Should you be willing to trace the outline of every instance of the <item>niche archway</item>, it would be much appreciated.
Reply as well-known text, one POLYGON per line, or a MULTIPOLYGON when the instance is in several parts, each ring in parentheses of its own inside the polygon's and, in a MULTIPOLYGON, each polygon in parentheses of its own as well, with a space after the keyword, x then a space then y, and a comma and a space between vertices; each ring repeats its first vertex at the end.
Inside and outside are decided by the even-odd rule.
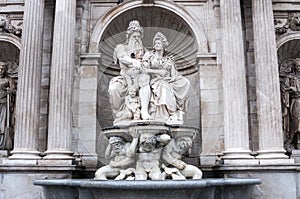
MULTIPOLYGON (((98 154, 104 154, 106 144, 103 136, 100 132, 101 128, 112 126, 113 121, 112 112, 109 101, 108 90, 109 81, 114 77, 119 75, 119 67, 113 64, 113 52, 116 45, 126 41, 126 32, 128 25, 131 20, 138 20, 144 29, 143 45, 150 51, 152 47, 152 40, 156 32, 159 31, 166 35, 170 45, 168 46, 167 53, 174 56, 178 71, 183 75, 187 76, 191 83, 190 101, 192 102, 188 109, 185 120, 185 125, 192 126, 201 129, 200 120, 200 92, 199 83, 198 62, 197 55, 208 53, 207 42, 203 27, 200 21, 195 19, 191 14, 177 4, 171 1, 167 1, 155 0, 153 4, 145 6, 141 0, 129 1, 124 3, 109 10, 98 20, 93 29, 89 46, 89 54, 97 53, 101 53, 100 63, 98 67, 97 102, 97 108, 96 112, 97 122, 96 138, 97 148, 96 150, 98 154)), ((198 157, 200 150, 200 138, 196 138, 195 146, 193 149, 193 156, 198 157)), ((98 156, 100 162, 105 162, 104 157, 98 156)))
MULTIPOLYGON (((131 20, 138 20, 144 29, 144 33, 143 44, 148 50, 152 50, 152 40, 156 32, 161 32, 166 35, 170 44, 167 49, 167 53, 173 56, 178 70, 182 75, 191 75, 196 73, 198 68, 197 55, 202 48, 201 52, 203 53, 207 51, 206 40, 204 34, 197 35, 194 31, 193 27, 184 19, 184 17, 179 15, 172 10, 166 9, 166 7, 158 6, 161 4, 153 4, 157 6, 148 7, 137 3, 140 1, 134 1, 135 5, 131 9, 127 9, 126 12, 121 12, 117 17, 108 15, 117 11, 113 9, 108 11, 104 18, 99 19, 93 32, 90 44, 90 52, 100 52, 101 56, 101 62, 99 66, 99 74, 97 90, 97 119, 100 127, 111 126, 113 120, 107 91, 109 82, 112 77, 119 75, 119 67, 113 63, 113 52, 116 45, 126 41, 126 32, 128 25, 131 20), (95 33, 101 31, 101 35, 96 37, 95 33), (114 19, 107 19, 105 18, 110 16, 114 19), (104 28, 100 31, 98 27, 104 28), (107 25, 103 22, 107 20, 107 25), (95 41, 99 42, 95 46, 95 41), (202 43, 198 44, 200 39, 202 43)), ((196 22, 191 19, 190 23, 194 23, 196 22)), ((186 16, 191 17, 191 16, 186 13, 186 16)), ((121 11, 120 6, 117 10, 121 11)), ((192 81, 197 81, 197 79, 193 79, 192 81)), ((196 84, 196 82, 192 82, 192 84, 196 84)))
POLYGON ((19 62, 20 48, 21 45, 19 39, 16 38, 12 36, 4 35, 0 35, 0 61, 4 62, 9 61, 19 62))
POLYGON ((283 128, 284 136, 284 146, 286 150, 290 153, 292 153, 292 150, 300 148, 300 136, 296 129, 297 129, 298 117, 297 118, 298 113, 294 112, 298 109, 298 104, 296 103, 298 99, 299 87, 299 83, 300 79, 298 70, 300 57, 300 33, 295 33, 282 38, 279 42, 277 51, 278 57, 278 68, 280 76, 280 84, 282 111, 283 128))
POLYGON ((15 107, 16 97, 15 93, 6 94, 6 86, 9 86, 10 89, 13 90, 17 89, 17 76, 19 59, 20 51, 20 40, 14 36, 9 34, 1 33, 0 36, 0 62, 6 62, 6 72, 2 74, 1 78, 2 80, 1 86, 2 98, 0 99, 5 100, 5 105, 2 100, 1 110, 2 111, 1 115, 1 124, 5 124, 5 128, 13 129, 10 131, 4 131, 6 136, 0 136, 0 146, 2 150, 6 150, 10 151, 13 147, 13 142, 15 118, 15 108, 10 107, 15 107), (2 81, 5 77, 6 81, 2 81))

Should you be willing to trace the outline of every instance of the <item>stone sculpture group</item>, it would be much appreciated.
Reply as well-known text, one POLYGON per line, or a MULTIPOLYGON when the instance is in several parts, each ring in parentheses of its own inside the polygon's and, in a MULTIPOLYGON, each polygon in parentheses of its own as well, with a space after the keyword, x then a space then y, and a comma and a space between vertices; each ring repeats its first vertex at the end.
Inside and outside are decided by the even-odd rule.
POLYGON ((178 73, 176 69, 174 60, 169 56, 167 56, 165 50, 168 45, 167 37, 160 32, 156 33, 153 39, 153 50, 149 51, 143 47, 142 39, 143 35, 143 30, 138 21, 135 20, 130 22, 127 32, 125 44, 120 44, 116 46, 113 57, 116 64, 120 65, 120 75, 111 80, 109 86, 110 101, 115 119, 114 124, 122 121, 141 120, 150 120, 171 121, 177 123, 183 123, 183 115, 186 109, 187 98, 190 85, 189 80, 178 73), (138 94, 139 103, 135 98, 138 94), (134 94, 132 90, 139 91, 134 94))
POLYGON ((110 81, 108 90, 114 118, 114 127, 102 131, 105 136, 109 139, 109 143, 105 153, 105 158, 110 160, 109 164, 98 169, 95 175, 95 179, 102 180, 112 179, 119 180, 155 180, 174 179, 181 180, 189 178, 196 179, 202 179, 202 171, 195 166, 185 163, 182 159, 183 155, 187 154, 192 144, 197 132, 194 128, 183 127, 183 117, 186 110, 190 81, 178 73, 176 69, 175 62, 171 56, 166 55, 166 48, 169 44, 165 35, 158 31, 153 38, 153 50, 149 51, 143 47, 143 29, 137 20, 133 20, 129 24, 126 34, 126 42, 115 47, 113 58, 115 63, 120 66, 120 76, 115 77, 110 81))

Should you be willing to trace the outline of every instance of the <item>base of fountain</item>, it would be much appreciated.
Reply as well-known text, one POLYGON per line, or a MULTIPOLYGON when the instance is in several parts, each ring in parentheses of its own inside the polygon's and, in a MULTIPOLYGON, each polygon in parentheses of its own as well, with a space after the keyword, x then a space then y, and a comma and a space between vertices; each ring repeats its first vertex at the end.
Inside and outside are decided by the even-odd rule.
POLYGON ((35 185, 43 186, 46 199, 58 199, 56 198, 67 199, 75 198, 82 199, 116 199, 114 198, 123 199, 130 199, 134 198, 145 199, 165 199, 169 198, 176 199, 197 199, 202 198, 209 199, 213 199, 219 196, 223 196, 223 198, 238 199, 242 198, 244 199, 251 198, 250 194, 251 186, 262 183, 259 179, 241 179, 227 178, 225 179, 205 179, 197 180, 175 181, 170 180, 162 181, 115 181, 111 180, 105 181, 93 180, 59 179, 51 180, 38 180, 34 181, 35 185))

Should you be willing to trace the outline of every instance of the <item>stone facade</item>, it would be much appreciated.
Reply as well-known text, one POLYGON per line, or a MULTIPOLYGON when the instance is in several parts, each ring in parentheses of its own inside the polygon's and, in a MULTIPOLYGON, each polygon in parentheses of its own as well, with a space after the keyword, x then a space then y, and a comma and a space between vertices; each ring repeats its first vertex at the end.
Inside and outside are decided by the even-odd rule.
MULTIPOLYGON (((271 197, 271 193, 281 192, 282 198, 300 198, 297 169, 298 151, 293 151, 291 157, 287 156, 284 149, 284 133, 281 126, 281 112, 278 65, 288 58, 299 58, 300 31, 295 26, 289 24, 289 16, 294 13, 300 13, 300 0, 272 0, 261 1, 231 0, 232 5, 228 6, 226 0, 177 0, 171 1, 155 0, 151 1, 137 0, 129 0, 117 5, 116 1, 104 0, 76 0, 60 0, 61 6, 56 7, 58 0, 39 0, 41 7, 30 5, 30 0, 0 0, 0 16, 9 16, 10 22, 13 26, 22 28, 22 37, 10 32, 0 31, 0 61, 17 61, 23 69, 19 71, 19 81, 17 91, 15 141, 13 151, 2 150, 0 154, 0 180, 0 198, 18 198, 12 192, 11 181, 17 177, 23 182, 19 186, 25 190, 34 190, 34 187, 26 187, 27 182, 36 179, 78 176, 87 178, 103 164, 107 163, 104 159, 104 152, 108 142, 100 132, 102 128, 111 126, 113 121, 107 90, 110 79, 119 74, 119 69, 111 64, 113 51, 117 42, 124 41, 126 28, 130 20, 137 18, 146 29, 145 33, 152 37, 153 32, 170 30, 186 34, 191 40, 181 52, 185 62, 179 62, 178 71, 191 81, 190 102, 185 119, 185 124, 199 129, 200 135, 196 140, 192 157, 186 158, 204 171, 204 176, 254 176, 262 179, 263 183, 253 194, 253 198, 271 197), (284 195, 281 186, 273 183, 271 187, 265 186, 276 174, 279 181, 292 181, 288 195, 284 195), (68 14, 62 10, 73 7, 73 13, 69 13, 67 18, 75 24, 64 26, 70 22, 62 19, 68 14), (237 21, 230 17, 239 14, 237 21), (268 10, 267 14, 261 11, 268 10), (35 24, 29 23, 37 20, 35 24), (271 173, 266 170, 271 169, 271 173)), ((151 48, 151 41, 146 39, 144 43, 146 48, 151 48)), ((33 199, 41 188, 36 188, 33 192, 33 199)), ((175 40, 181 40, 179 35, 175 40)), ((38 197, 43 198, 40 192, 38 197)))

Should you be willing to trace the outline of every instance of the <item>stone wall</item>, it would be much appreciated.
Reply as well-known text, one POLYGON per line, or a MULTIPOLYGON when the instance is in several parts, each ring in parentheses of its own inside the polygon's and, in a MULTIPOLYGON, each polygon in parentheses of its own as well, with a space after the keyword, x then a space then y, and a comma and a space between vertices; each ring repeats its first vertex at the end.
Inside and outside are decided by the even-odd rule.
MULTIPOLYGON (((70 178, 72 174, 67 171, 58 172, 53 170, 54 171, 49 171, 49 167, 39 171, 31 171, 34 169, 24 166, 23 169, 26 169, 18 172, 14 171, 13 172, 13 168, 7 170, 3 172, 3 169, 0 173, 0 199, 14 199, 35 198, 44 199, 45 197, 42 187, 34 186, 32 181, 39 179, 70 178)), ((15 170, 19 170, 21 168, 14 168, 15 170)))
MULTIPOLYGON (((107 85, 112 76, 103 73, 101 66, 101 53, 89 53, 91 36, 100 18, 110 9, 116 6, 116 0, 77 0, 77 6, 76 29, 74 33, 76 37, 75 45, 76 50, 74 70, 73 115, 72 150, 76 152, 75 156, 80 158, 82 165, 91 167, 91 170, 95 169, 96 165, 105 162, 102 157, 98 158, 102 162, 97 162, 96 151, 99 155, 104 153, 107 142, 100 133, 100 129, 112 124, 112 118, 107 91, 107 85)), ((223 113, 222 62, 221 53, 222 49, 221 20, 219 4, 219 0, 175 0, 174 2, 195 17, 193 22, 203 28, 208 44, 208 53, 197 53, 197 72, 187 75, 192 84, 190 104, 186 118, 186 124, 195 127, 199 127, 201 135, 197 141, 199 151, 194 156, 200 156, 200 162, 202 166, 215 166, 219 153, 224 150, 223 113)), ((253 194, 254 198, 283 196, 281 198, 298 198, 299 181, 296 167, 292 168, 281 166, 259 167, 252 166, 245 168, 222 171, 213 171, 218 176, 221 172, 226 177, 257 177, 263 179, 263 184, 257 187, 253 194)), ((3 162, 0 158, 0 198, 43 198, 40 188, 35 187, 31 184, 34 179, 58 177, 59 178, 70 178, 69 168, 65 169, 62 173, 51 175, 46 174, 46 167, 39 167, 39 171, 35 173, 28 172, 36 169, 36 164, 22 168, 18 167, 7 168, 9 164, 2 166, 3 162), (17 174, 14 170, 20 170, 17 174), (16 185, 20 189, 15 189, 16 185)), ((254 58, 253 29, 251 1, 241 1, 247 78, 248 112, 249 119, 250 149, 255 153, 259 147, 257 110, 256 103, 256 83, 254 58)), ((47 148, 49 85, 50 77, 54 16, 54 1, 46 0, 44 23, 42 77, 41 83, 40 114, 37 151, 44 152, 47 148)), ((282 21, 278 26, 285 24, 289 12, 298 12, 300 8, 300 0, 291 1, 273 0, 274 18, 282 21)), ((7 13, 11 15, 14 24, 22 21, 24 0, 0 0, 0 13, 7 13)), ((293 37, 299 39, 299 32, 277 37, 278 45, 293 37)))
POLYGON ((200 75, 200 91, 201 99, 200 97, 201 109, 201 124, 202 144, 202 148, 200 164, 203 165, 214 165, 216 162, 216 155, 221 152, 224 148, 223 118, 223 106, 222 81, 221 77, 222 77, 221 65, 216 65, 216 57, 209 57, 205 62, 205 64, 201 64, 202 61, 200 61, 199 71, 200 75))
POLYGON ((249 146, 250 150, 257 151, 258 149, 258 122, 257 118, 256 95, 256 83, 255 74, 254 55, 253 36, 252 15, 251 2, 244 1, 242 5, 242 12, 244 16, 243 19, 243 27, 245 43, 244 42, 245 50, 246 73, 247 83, 247 89, 248 109, 249 131, 249 142, 250 140, 249 146))
POLYGON ((42 72, 41 86, 40 109, 39 133, 38 140, 38 151, 42 152, 46 150, 47 146, 47 142, 48 120, 48 108, 49 94, 50 72, 51 62, 53 33, 54 17, 54 2, 48 1, 46 2, 45 8, 44 25, 43 48, 42 72))

